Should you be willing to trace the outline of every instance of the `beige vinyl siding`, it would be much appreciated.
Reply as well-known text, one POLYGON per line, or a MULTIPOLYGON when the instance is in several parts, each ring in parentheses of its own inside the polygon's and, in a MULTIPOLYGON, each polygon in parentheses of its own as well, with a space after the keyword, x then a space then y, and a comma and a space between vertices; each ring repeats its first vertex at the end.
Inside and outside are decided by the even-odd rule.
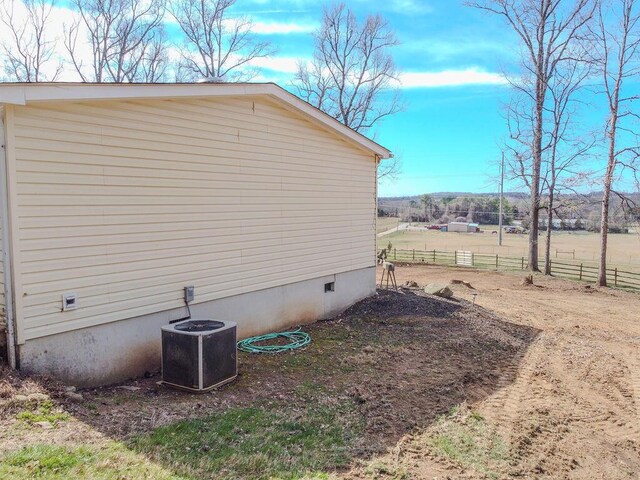
POLYGON ((22 328, 27 339, 180 307, 184 285, 196 285, 196 303, 375 265, 375 163, 373 155, 266 98, 238 98, 46 104, 15 108, 18 221, 23 303, 22 328), (69 290, 78 294, 79 307, 76 311, 61 312, 61 294, 69 290))
MULTIPOLYGON (((6 304, 5 295, 4 272, 4 264, 3 257, 4 259, 3 238, 2 219, 0 219, 0 332, 4 332, 6 329, 6 304)), ((2 215, 2 211, 0 209, 0 215, 2 215)), ((1 342, 4 340, 0 340, 0 344, 1 342)))
MULTIPOLYGON (((2 221, 3 210, 0 206, 0 336, 4 337, 6 329, 6 304, 4 278, 4 251, 2 221)), ((0 163, 0 168, 5 168, 5 151, 6 153, 5 144, 6 144, 5 137, 4 108, 0 106, 0 143, 2 151, 0 151, 0 158, 3 160, 0 163)), ((4 185, 0 185, 0 202, 5 202, 6 200, 5 192, 6 186, 4 185)), ((0 343, 4 343, 6 338, 1 338, 0 343)), ((0 175, 0 179, 4 178, 4 175, 0 175)))

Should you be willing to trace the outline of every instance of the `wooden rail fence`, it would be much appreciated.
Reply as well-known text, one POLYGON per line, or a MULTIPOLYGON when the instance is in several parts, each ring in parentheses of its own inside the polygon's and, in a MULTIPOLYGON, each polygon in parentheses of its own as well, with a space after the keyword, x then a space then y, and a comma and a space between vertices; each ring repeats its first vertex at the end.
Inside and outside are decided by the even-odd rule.
MULTIPOLYGON (((466 251, 410 250, 394 249, 389 254, 389 260, 412 263, 426 263, 508 271, 525 270, 528 266, 528 261, 526 257, 511 257, 494 254, 483 254, 466 251)), ((582 281, 593 282, 597 280, 598 270, 597 266, 582 263, 566 261, 560 262, 551 260, 551 272, 553 276, 582 281)), ((640 272, 627 271, 616 268, 607 269, 607 279, 609 286, 632 290, 640 291, 640 272)))

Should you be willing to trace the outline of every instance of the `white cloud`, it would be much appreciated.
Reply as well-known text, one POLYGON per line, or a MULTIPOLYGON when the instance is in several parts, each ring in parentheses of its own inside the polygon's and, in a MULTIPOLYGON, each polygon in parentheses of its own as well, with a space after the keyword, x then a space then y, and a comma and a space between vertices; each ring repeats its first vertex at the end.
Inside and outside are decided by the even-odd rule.
POLYGON ((435 72, 405 72, 400 74, 400 83, 402 88, 430 88, 475 85, 502 85, 507 84, 507 80, 502 74, 483 71, 477 68, 469 68, 461 70, 447 70, 435 72))
POLYGON ((388 9, 397 13, 407 15, 421 15, 433 12, 433 8, 423 0, 390 0, 387 4, 388 9))
POLYGON ((454 39, 444 40, 433 38, 426 38, 418 40, 413 39, 404 41, 399 45, 398 49, 410 54, 421 54, 433 61, 446 61, 453 58, 466 57, 480 57, 489 55, 503 58, 512 56, 516 50, 506 41, 490 40, 478 38, 459 37, 454 39))
POLYGON ((304 24, 280 22, 270 22, 254 21, 251 30, 255 34, 305 34, 313 32, 317 28, 317 24, 304 24))
POLYGON ((298 62, 304 63, 308 59, 298 57, 273 56, 266 58, 256 58, 251 61, 251 66, 282 73, 292 74, 297 71, 298 62))
MULTIPOLYGON (((318 24, 311 22, 306 23, 288 22, 266 21, 257 20, 255 16, 251 15, 248 17, 251 22, 251 33, 260 35, 281 34, 305 34, 313 32, 318 26, 318 24)), ((233 18, 227 18, 223 20, 223 24, 230 29, 233 29, 237 19, 233 18)), ((166 24, 178 26, 178 23, 172 15, 166 15, 164 20, 166 24)))

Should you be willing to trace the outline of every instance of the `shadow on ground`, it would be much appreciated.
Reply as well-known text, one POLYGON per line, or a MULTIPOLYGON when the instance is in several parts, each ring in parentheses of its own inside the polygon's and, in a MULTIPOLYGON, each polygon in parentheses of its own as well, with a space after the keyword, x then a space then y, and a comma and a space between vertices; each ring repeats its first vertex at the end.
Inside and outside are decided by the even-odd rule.
MULTIPOLYGON (((428 427, 442 414, 462 403, 479 401, 495 392, 497 385, 509 385, 517 371, 514 367, 539 332, 530 327, 509 323, 488 311, 461 300, 447 300, 425 295, 421 291, 404 289, 400 292, 381 290, 375 296, 358 303, 337 318, 304 327, 314 340, 307 349, 285 354, 262 356, 240 354, 240 379, 218 391, 201 395, 188 394, 158 386, 158 375, 121 386, 82 391, 85 400, 75 403, 63 400, 65 410, 92 429, 126 445, 129 449, 181 478, 313 478, 321 472, 341 472, 349 468, 356 459, 369 459, 388 450, 404 435, 428 427)), ((50 389, 52 398, 65 398, 59 390, 50 389)))

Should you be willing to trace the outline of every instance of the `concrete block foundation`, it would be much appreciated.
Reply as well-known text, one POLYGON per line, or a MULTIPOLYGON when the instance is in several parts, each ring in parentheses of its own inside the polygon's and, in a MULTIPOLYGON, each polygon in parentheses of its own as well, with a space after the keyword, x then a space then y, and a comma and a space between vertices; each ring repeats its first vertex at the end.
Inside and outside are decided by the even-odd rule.
MULTIPOLYGON (((30 340, 19 347, 20 369, 31 372, 41 373, 56 377, 72 385, 86 387, 111 384, 159 370, 161 353, 160 328, 172 321, 186 316, 186 309, 182 308, 30 340)), ((281 330, 290 326, 310 323, 319 320, 333 317, 354 303, 375 293, 375 267, 347 272, 220 299, 204 303, 191 305, 192 319, 220 319, 237 322, 239 339, 259 334, 281 330), (333 291, 325 291, 325 284, 335 283, 333 291)))

